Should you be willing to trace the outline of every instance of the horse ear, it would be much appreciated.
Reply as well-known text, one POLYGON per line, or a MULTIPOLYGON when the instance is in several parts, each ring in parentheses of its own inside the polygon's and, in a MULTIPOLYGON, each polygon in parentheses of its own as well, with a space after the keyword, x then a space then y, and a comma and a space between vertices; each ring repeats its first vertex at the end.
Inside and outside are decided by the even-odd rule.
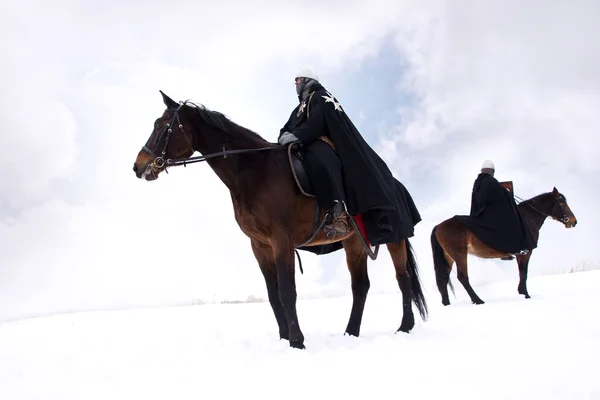
POLYGON ((159 90, 163 98, 164 103, 167 107, 168 108, 176 108, 178 105, 175 101, 168 96, 161 90, 159 90))
POLYGON ((557 187, 554 187, 552 192, 554 195, 558 195, 559 192, 558 191, 556 188, 557 187))

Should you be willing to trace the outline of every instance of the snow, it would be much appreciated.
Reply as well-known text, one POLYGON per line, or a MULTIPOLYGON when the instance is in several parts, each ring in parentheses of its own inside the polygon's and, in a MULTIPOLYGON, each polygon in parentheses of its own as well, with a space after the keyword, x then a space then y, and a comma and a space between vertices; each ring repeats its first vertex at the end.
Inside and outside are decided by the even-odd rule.
POLYGON ((473 288, 487 304, 471 305, 462 286, 454 279, 456 298, 451 295, 451 306, 443 307, 438 293, 428 289, 426 294, 430 309, 429 321, 424 322, 417 317, 417 324, 411 334, 395 333, 401 318, 401 294, 368 296, 360 338, 343 336, 351 305, 350 297, 298 301, 300 323, 306 338, 307 350, 290 349, 286 341, 278 340, 276 324, 269 303, 221 304, 65 314, 0 323, 0 399, 87 399, 271 399, 412 399, 599 399, 598 361, 600 357, 600 331, 599 306, 600 270, 531 278, 527 283, 532 299, 526 300, 516 292, 517 280, 473 288))

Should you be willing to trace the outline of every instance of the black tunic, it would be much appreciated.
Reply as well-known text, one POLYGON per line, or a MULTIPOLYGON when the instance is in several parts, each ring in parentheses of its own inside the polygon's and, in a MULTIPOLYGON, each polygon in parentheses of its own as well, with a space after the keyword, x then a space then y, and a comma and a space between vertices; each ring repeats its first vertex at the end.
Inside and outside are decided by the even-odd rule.
POLYGON ((296 107, 280 132, 291 131, 303 144, 308 145, 323 136, 327 136, 333 142, 342 165, 342 174, 348 212, 352 215, 362 214, 368 237, 372 245, 399 242, 414 235, 414 226, 421 221, 421 217, 409 192, 393 175, 385 163, 373 149, 368 145, 334 97, 319 84, 313 86, 314 90, 307 99, 296 107))
POLYGON ((470 215, 457 215, 456 217, 466 225, 482 242, 499 251, 510 253, 516 253, 524 249, 535 249, 536 244, 522 217, 514 200, 513 194, 505 188, 492 176, 486 173, 480 173, 475 181, 473 186, 470 215))

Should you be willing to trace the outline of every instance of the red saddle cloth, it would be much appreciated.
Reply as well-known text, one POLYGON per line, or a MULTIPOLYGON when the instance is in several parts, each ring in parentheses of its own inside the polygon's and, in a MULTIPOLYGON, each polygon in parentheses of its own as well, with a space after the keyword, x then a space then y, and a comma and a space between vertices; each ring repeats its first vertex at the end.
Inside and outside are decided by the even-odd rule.
POLYGON ((365 229, 363 220, 361 214, 357 214, 359 215, 353 216, 353 218, 357 225, 361 233, 364 238, 366 243, 370 246, 370 242, 365 229))

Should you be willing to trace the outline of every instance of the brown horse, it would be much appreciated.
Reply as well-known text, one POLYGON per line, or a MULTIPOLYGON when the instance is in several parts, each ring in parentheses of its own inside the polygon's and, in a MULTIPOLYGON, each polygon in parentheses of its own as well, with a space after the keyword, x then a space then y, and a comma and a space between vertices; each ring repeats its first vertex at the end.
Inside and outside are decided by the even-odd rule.
MULTIPOLYGON (((364 307, 370 283, 367 271, 367 257, 376 258, 355 224, 354 230, 341 236, 327 237, 321 229, 325 216, 321 216, 314 197, 302 190, 285 147, 268 142, 257 134, 232 122, 222 114, 188 102, 177 103, 160 91, 167 110, 156 120, 150 137, 137 156, 133 169, 137 177, 149 181, 157 179, 160 172, 173 165, 183 165, 195 161, 206 161, 229 190, 234 210, 234 216, 242 232, 249 237, 252 250, 265 280, 269 301, 279 328, 280 339, 288 339, 291 347, 304 348, 304 340, 296 310, 295 258, 294 253, 298 248, 303 249, 335 245, 344 249, 350 274, 353 299, 349 320, 345 332, 350 335, 359 336, 364 307), (195 151, 201 152, 202 157, 190 158, 195 151)), ((410 243, 407 239, 399 243, 386 244, 396 271, 396 277, 403 299, 403 317, 398 331, 409 332, 415 325, 412 303, 417 307, 422 319, 426 319, 427 309, 410 243)))
MULTIPOLYGON (((454 289, 449 279, 453 263, 457 263, 457 277, 469 295, 473 304, 484 304, 469 283, 467 264, 467 255, 471 254, 481 258, 491 259, 496 258, 511 258, 513 255, 498 251, 491 248, 478 239, 463 223, 453 216, 432 228, 431 242, 437 286, 442 298, 442 305, 449 305, 448 284, 454 293, 454 289)), ((531 233, 536 244, 539 237, 539 232, 546 218, 549 217, 562 223, 567 228, 575 227, 577 220, 567 203, 566 198, 554 187, 551 192, 542 194, 521 202, 518 206, 519 211, 526 223, 526 227, 531 233)), ((528 266, 533 250, 529 248, 527 254, 517 254, 516 259, 518 264, 519 278, 518 293, 530 298, 526 285, 528 266)))

